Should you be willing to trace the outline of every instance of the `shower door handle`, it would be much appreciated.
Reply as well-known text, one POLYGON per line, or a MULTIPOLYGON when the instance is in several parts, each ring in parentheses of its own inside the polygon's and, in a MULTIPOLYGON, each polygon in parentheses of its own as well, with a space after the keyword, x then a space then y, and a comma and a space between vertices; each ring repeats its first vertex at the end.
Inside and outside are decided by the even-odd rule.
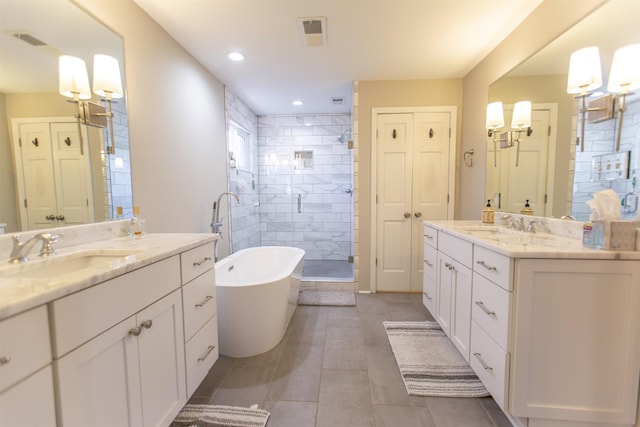
POLYGON ((297 201, 298 213, 301 213, 302 211, 302 206, 301 193, 299 193, 297 197, 297 201))

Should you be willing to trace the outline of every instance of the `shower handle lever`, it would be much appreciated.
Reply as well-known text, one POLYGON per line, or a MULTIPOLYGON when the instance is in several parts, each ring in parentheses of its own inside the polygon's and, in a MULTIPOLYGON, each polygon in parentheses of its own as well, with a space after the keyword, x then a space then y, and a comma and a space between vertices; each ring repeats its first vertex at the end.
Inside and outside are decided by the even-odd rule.
POLYGON ((297 197, 297 201, 298 213, 301 213, 302 211, 302 206, 301 193, 299 193, 297 197))

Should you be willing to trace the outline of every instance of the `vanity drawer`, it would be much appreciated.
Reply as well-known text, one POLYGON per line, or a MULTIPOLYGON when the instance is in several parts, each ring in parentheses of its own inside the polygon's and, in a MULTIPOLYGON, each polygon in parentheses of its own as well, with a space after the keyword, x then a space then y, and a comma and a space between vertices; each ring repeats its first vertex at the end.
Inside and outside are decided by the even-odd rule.
POLYGON ((435 319, 436 315, 436 310, 437 288, 435 280, 430 279, 425 273, 423 280, 423 304, 435 319))
POLYGON ((437 250, 429 245, 425 244, 424 246, 423 261, 423 265, 425 277, 427 277, 435 282, 437 279, 437 250))
POLYGON ((481 275, 497 284, 504 289, 508 291, 513 291, 513 286, 512 282, 513 268, 512 258, 494 252, 479 245, 475 245, 473 260, 473 270, 481 275))
POLYGON ((475 272, 474 271, 473 278, 472 318, 502 349, 507 350, 508 329, 509 325, 510 302, 511 294, 502 288, 475 272))
POLYGON ((189 397, 194 393, 213 365, 218 358, 219 354, 218 343, 218 335, 217 316, 214 316, 187 342, 185 351, 186 356, 187 394, 189 397))
POLYGON ((438 234, 438 250, 455 259, 467 267, 471 266, 473 258, 473 244, 467 241, 443 232, 438 234))
POLYGON ((0 393, 37 370, 49 364, 52 360, 47 312, 46 305, 36 308, 6 319, 0 322, 0 393))
POLYGON ((475 321, 471 321, 471 330, 470 365, 485 386, 496 402, 504 411, 505 407, 505 399, 508 394, 508 376, 510 359, 510 355, 501 348, 479 327, 475 321))
POLYGON ((424 243, 434 248, 438 248, 438 231, 434 228, 430 226, 426 225, 424 225, 424 243))
POLYGON ((213 242, 197 247, 185 252, 180 255, 181 259, 182 284, 186 284, 198 276, 214 267, 214 243, 213 242))
POLYGON ((179 257, 177 255, 133 271, 55 301, 51 305, 53 322, 54 354, 58 358, 118 323, 180 287, 179 257))
POLYGON ((187 284, 183 286, 183 308, 185 327, 185 340, 189 340, 208 320, 216 314, 216 304, 215 271, 211 269, 187 284))

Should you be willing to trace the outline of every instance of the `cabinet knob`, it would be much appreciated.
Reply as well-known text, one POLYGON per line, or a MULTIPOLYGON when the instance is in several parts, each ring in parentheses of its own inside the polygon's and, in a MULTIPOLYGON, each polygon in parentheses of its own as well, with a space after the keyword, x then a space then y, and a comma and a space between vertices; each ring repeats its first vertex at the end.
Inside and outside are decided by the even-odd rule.
POLYGON ((145 328, 146 329, 150 329, 152 327, 153 323, 153 321, 151 320, 145 320, 147 321, 143 321, 140 326, 145 328))
POLYGON ((416 213, 414 214, 416 218, 420 218, 422 215, 423 214, 419 211, 416 211, 418 212, 414 212, 416 213))
POLYGON ((0 356, 0 366, 7 364, 11 361, 11 357, 9 356, 0 356))
POLYGON ((139 336, 142 330, 141 326, 137 326, 133 328, 132 327, 129 331, 129 334, 136 337, 139 336))
POLYGON ((404 218, 410 218, 411 216, 412 215, 408 212, 405 212, 404 214, 404 218))

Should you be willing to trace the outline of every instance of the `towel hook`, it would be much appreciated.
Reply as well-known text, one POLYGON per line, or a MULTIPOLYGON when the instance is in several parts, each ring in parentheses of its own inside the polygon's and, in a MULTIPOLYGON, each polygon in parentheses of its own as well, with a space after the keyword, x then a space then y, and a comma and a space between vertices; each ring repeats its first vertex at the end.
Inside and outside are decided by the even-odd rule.
POLYGON ((474 155, 474 150, 472 147, 471 149, 464 152, 463 155, 463 159, 466 166, 471 167, 473 166, 473 160, 472 156, 474 155))

